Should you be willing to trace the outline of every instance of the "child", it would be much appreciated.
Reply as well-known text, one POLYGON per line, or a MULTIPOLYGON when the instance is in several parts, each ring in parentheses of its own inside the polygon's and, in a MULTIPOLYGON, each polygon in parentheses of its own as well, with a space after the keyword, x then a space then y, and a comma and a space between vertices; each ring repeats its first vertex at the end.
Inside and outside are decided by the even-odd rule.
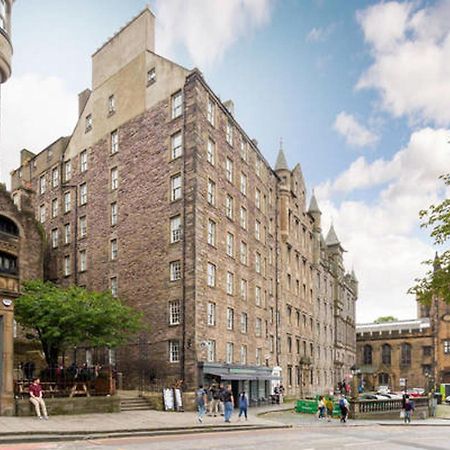
POLYGON ((239 396, 239 421, 243 413, 246 421, 248 419, 247 415, 248 403, 248 398, 245 392, 246 391, 242 391, 239 396))

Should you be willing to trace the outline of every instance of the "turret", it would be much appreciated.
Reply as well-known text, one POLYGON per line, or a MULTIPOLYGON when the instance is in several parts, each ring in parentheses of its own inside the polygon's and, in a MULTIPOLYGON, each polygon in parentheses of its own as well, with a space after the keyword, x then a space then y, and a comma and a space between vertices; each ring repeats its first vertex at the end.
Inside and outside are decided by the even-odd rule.
POLYGON ((327 235, 325 242, 327 247, 327 251, 331 256, 333 260, 336 265, 335 270, 336 274, 341 276, 344 274, 343 257, 344 250, 336 233, 333 224, 332 224, 327 235))
POLYGON ((282 141, 280 141, 280 147, 275 167, 275 171, 280 179, 279 188, 279 203, 280 225, 281 240, 286 240, 289 232, 289 219, 288 215, 291 175, 282 146, 282 141))
POLYGON ((308 211, 309 215, 313 218, 314 222, 313 227, 314 244, 313 255, 313 260, 315 264, 319 263, 321 255, 321 212, 318 205, 317 200, 313 191, 308 211))

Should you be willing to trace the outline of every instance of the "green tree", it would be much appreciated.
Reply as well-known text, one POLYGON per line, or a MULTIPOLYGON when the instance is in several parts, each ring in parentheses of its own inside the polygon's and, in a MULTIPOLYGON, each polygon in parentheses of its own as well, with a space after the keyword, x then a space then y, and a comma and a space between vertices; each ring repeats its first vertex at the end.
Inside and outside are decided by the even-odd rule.
MULTIPOLYGON (((422 303, 429 305, 434 297, 440 298, 450 305, 450 249, 445 249, 438 258, 437 253, 435 259, 426 261, 423 263, 431 267, 423 278, 415 280, 416 284, 408 292, 416 295, 417 299, 422 303)), ((430 235, 434 241, 434 245, 441 246, 445 245, 450 239, 450 199, 448 198, 436 205, 432 205, 426 210, 419 211, 422 222, 421 227, 431 229, 430 235)), ((445 182, 447 193, 450 187, 450 174, 439 177, 445 182)))
POLYGON ((373 322, 378 324, 385 323, 394 322, 398 320, 396 317, 392 316, 382 316, 378 318, 373 322))
POLYGON ((24 328, 34 329, 42 345, 47 364, 52 368, 57 364, 58 358, 65 349, 82 344, 97 347, 103 346, 115 347, 125 342, 143 328, 141 314, 127 306, 108 292, 92 292, 77 286, 62 288, 52 283, 39 280, 24 282, 22 294, 15 302, 15 318, 24 328))

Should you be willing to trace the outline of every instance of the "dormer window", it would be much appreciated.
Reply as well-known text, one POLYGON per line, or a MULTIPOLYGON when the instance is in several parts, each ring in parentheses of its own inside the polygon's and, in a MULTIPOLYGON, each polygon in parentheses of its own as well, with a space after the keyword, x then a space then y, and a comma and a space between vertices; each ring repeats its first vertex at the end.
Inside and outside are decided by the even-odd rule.
POLYGON ((147 86, 148 86, 156 82, 156 71, 154 67, 147 72, 147 86))
POLYGON ((111 115, 115 113, 116 109, 115 97, 114 95, 110 95, 108 99, 108 115, 111 115))
POLYGON ((89 132, 92 128, 93 121, 92 116, 92 114, 90 114, 86 116, 85 123, 85 132, 89 132))

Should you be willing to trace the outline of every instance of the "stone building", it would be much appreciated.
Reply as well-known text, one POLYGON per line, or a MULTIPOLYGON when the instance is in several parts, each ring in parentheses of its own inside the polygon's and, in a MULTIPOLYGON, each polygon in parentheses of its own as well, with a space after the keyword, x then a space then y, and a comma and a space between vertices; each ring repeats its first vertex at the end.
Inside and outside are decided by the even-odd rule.
MULTIPOLYGON (((405 379, 408 387, 430 389, 433 385, 437 386, 442 383, 450 383, 450 306, 436 297, 428 307, 418 303, 418 319, 377 324, 373 323, 357 325, 357 363, 360 368, 368 389, 375 389, 380 385, 387 385, 393 390, 401 390, 400 379, 405 379)), ((435 261, 435 270, 439 270, 438 257, 435 261)))
POLYGON ((354 306, 358 287, 354 277, 343 272, 341 246, 333 230, 329 242, 322 239, 317 201, 313 200, 314 212, 306 209, 306 189, 299 164, 291 171, 281 150, 274 170, 235 118, 233 102, 222 102, 209 86, 198 69, 189 70, 154 53, 154 16, 147 8, 92 55, 92 87, 79 94, 79 118, 72 136, 61 138, 36 155, 23 151, 21 166, 12 173, 13 196, 21 186, 31 186, 36 193, 35 212, 47 235, 46 278, 64 285, 74 283, 95 290, 107 289, 143 312, 152 329, 137 342, 115 356, 119 371, 127 369, 127 361, 148 358, 158 379, 184 379, 190 387, 216 378, 232 382, 234 391, 245 387, 254 399, 268 396, 272 382, 283 382, 289 394, 312 393, 332 388, 354 361, 354 306), (273 376, 272 368, 282 368, 282 381, 273 376), (320 291, 319 283, 326 283, 326 291, 320 291))

